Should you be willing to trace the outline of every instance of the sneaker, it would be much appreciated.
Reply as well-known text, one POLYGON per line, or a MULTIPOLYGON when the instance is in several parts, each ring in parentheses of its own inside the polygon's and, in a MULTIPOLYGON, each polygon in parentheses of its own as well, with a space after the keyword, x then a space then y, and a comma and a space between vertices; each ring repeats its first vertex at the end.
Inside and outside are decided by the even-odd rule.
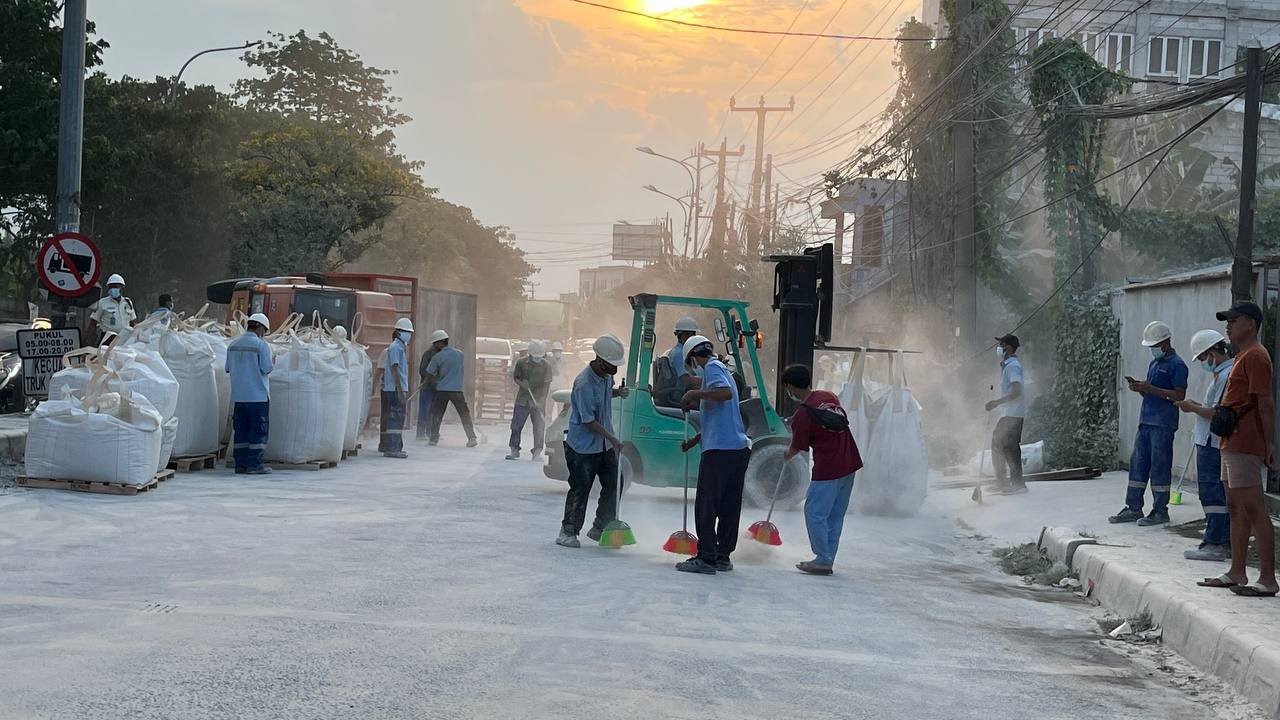
POLYGON ((1125 523, 1138 521, 1144 517, 1141 511, 1136 511, 1126 507, 1121 511, 1115 515, 1109 517, 1108 521, 1113 524, 1125 523))
POLYGON ((383 453, 384 456, 389 458, 404 459, 408 457, 407 453, 400 451, 389 451, 383 453))
POLYGON ((1012 485, 1005 487, 998 491, 999 494, 1007 496, 1023 494, 1028 493, 1027 485, 1023 484, 1021 485, 1012 485))
POLYGON ((802 572, 813 575, 828 576, 833 574, 832 566, 820 564, 815 561, 803 561, 796 564, 796 568, 802 572))
POLYGON ((580 542, 577 536, 567 531, 562 530, 556 540, 556 544, 564 547, 573 548, 580 548, 580 542))
POLYGON ((234 471, 235 474, 247 474, 248 470, 242 467, 236 467, 234 471))
POLYGON ((717 567, 704 561, 698 557, 694 557, 676 564, 676 570, 683 572, 699 574, 715 575, 717 572, 717 567))
POLYGON ((255 475, 263 475, 272 474, 273 470, 269 467, 265 466, 260 467, 246 470, 245 473, 255 475))
POLYGON ((432 439, 428 441, 429 446, 438 446, 439 442, 438 439, 432 439))
POLYGON ((1146 527, 1168 524, 1171 520, 1167 512, 1159 512, 1153 511, 1147 516, 1137 520, 1137 526, 1146 527))
POLYGON ((537 461, 541 458, 542 450, 540 449, 536 449, 531 452, 531 461, 537 461))
POLYGON ((470 439, 465 446, 468 448, 473 448, 478 446, 478 440, 474 439, 470 439))
POLYGON ((519 450, 513 450, 505 456, 505 459, 514 461, 519 459, 519 450))
POLYGON ((594 542, 599 542, 602 535, 602 530, 593 526, 593 527, 588 530, 586 534, 589 539, 594 542))
POLYGON ((1199 548, 1186 550, 1183 557, 1190 560, 1217 561, 1226 561, 1231 559, 1231 554, 1230 547, 1226 545, 1207 544, 1203 544, 1199 548))
POLYGON ((733 564, 729 558, 725 558, 721 559, 718 559, 715 565, 717 572, 731 572, 734 568, 733 564))

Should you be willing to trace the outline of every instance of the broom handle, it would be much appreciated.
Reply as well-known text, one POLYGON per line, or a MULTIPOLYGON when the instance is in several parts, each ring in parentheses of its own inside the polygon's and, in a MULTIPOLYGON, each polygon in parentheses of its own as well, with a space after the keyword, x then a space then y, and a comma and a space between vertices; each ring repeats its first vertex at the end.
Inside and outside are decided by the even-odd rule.
POLYGON ((770 506, 766 518, 766 523, 770 522, 772 513, 776 503, 776 498, 780 488, 781 482, 785 474, 787 461, 784 460, 776 482, 772 497, 770 506))
POLYGON ((1196 445, 1195 445, 1194 440, 1188 453, 1187 459, 1184 463, 1176 490, 1180 492, 1184 482, 1189 466, 1190 462, 1195 450, 1196 445))
MULTIPOLYGON (((623 447, 617 447, 617 470, 615 475, 616 483, 616 494, 615 519, 620 519, 620 511, 623 479, 622 472, 622 459, 623 447)), ((619 422, 618 431, 619 439, 625 442, 624 438, 625 414, 625 398, 618 398, 623 402, 620 406, 619 422)), ((624 377, 621 382, 621 387, 626 388, 626 378, 624 377)))
MULTIPOLYGON (((683 479, 684 493, 684 497, 683 510, 684 514, 683 525, 683 529, 687 534, 688 492, 688 479, 689 457, 687 448, 682 448, 684 451, 684 475, 683 479)), ((684 440, 686 444, 689 437, 689 416, 688 411, 684 411, 684 440)))

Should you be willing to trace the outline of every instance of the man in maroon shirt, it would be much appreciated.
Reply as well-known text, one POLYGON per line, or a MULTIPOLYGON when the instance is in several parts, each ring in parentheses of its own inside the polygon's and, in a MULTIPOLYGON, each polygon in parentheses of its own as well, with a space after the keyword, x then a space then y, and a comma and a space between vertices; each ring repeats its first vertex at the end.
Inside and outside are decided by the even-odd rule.
POLYGON ((822 390, 811 390, 811 370, 803 365, 792 365, 783 370, 781 380, 789 396, 800 405, 791 419, 792 443, 784 455, 788 461, 800 453, 812 450, 813 460, 812 480, 806 498, 804 508, 807 528, 814 560, 799 562, 796 567, 807 574, 831 575, 840 538, 854 483, 854 473, 864 466, 843 410, 836 395, 822 390), (843 430, 829 429, 819 421, 822 413, 833 413, 845 418, 843 430))

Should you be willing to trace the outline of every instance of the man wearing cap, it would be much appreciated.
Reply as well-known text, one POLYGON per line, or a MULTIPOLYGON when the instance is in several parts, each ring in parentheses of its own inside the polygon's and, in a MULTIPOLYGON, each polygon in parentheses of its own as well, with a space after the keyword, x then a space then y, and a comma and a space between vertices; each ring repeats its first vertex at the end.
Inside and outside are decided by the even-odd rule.
POLYGON ((1129 389, 1142 395, 1139 425, 1130 462, 1129 477, 1125 509, 1107 519, 1112 523, 1136 522, 1143 527, 1169 523, 1168 505, 1171 488, 1173 441, 1179 423, 1178 410, 1174 403, 1185 399, 1189 369, 1173 349, 1171 329, 1163 321, 1153 321, 1144 328, 1142 344, 1150 349, 1152 356, 1145 382, 1126 376, 1129 389), (1143 517, 1143 507, 1148 480, 1151 486, 1154 504, 1151 513, 1143 517))
POLYGON ((1234 594, 1249 597, 1275 597, 1280 590, 1275 573, 1275 539, 1263 492, 1267 471, 1275 469, 1271 357, 1258 340, 1264 313, 1254 302, 1237 302, 1228 310, 1217 313, 1216 318, 1227 323, 1227 336, 1238 350, 1220 405, 1223 409, 1219 416, 1230 415, 1232 419, 1224 424, 1215 418, 1221 437, 1222 474, 1231 518, 1231 565, 1228 571, 1216 578, 1206 578, 1198 584, 1203 586, 1230 588, 1234 594), (1247 577, 1246 559, 1251 535, 1260 549, 1258 580, 1250 584, 1247 577))
POLYGON ((226 371, 230 377, 230 399, 233 404, 233 455, 236 474, 270 474, 271 470, 263 464, 268 437, 269 417, 269 375, 273 368, 272 357, 269 347, 262 337, 269 330, 269 320, 263 313, 255 313, 248 318, 247 331, 229 343, 227 349, 226 371))
POLYGON ((614 397, 626 398, 629 393, 627 387, 614 388, 613 379, 625 358, 625 349, 620 339, 609 333, 598 338, 593 345, 595 359, 575 378, 571 394, 569 421, 565 432, 564 451, 569 473, 568 489, 561 529, 556 541, 558 545, 571 548, 581 547, 578 537, 584 524, 590 492, 597 477, 602 484, 595 519, 587 534, 590 540, 599 541, 604 527, 617 516, 619 452, 623 443, 613 432, 611 402, 614 397))
POLYGON ((518 460, 521 452, 521 437, 526 421, 532 419, 533 445, 530 459, 538 460, 544 448, 545 425, 544 410, 553 375, 553 369, 546 355, 546 347, 543 342, 535 340, 530 343, 528 356, 517 361, 513 370, 513 379, 518 389, 512 416, 508 460, 518 460))
POLYGON ((132 301, 124 295, 125 281, 120 274, 112 274, 107 281, 107 293, 91 307, 89 332, 91 337, 99 331, 103 336, 109 333, 118 335, 125 329, 132 326, 137 317, 132 301))
POLYGON ((1001 397, 988 401, 985 406, 987 411, 998 411, 998 418, 991 440, 992 464, 996 480, 996 492, 1006 495, 1022 494, 1028 491, 1022 476, 1021 441, 1026 409, 1023 390, 1024 384, 1023 368, 1016 354, 1020 346, 1020 341, 1015 335, 1007 334, 996 339, 996 350, 1001 369, 1001 397))
POLYGON ((1191 342, 1191 356, 1211 378, 1205 393, 1204 404, 1188 399, 1175 403, 1181 411, 1194 414, 1193 439, 1195 445, 1198 494, 1206 520, 1202 541, 1197 548, 1183 551, 1187 559, 1219 562, 1230 559, 1230 521, 1221 471, 1220 438, 1211 431, 1211 421, 1215 407, 1221 402, 1233 361, 1228 351, 1225 337, 1217 330, 1205 329, 1194 333, 1191 342))
POLYGON ((435 446, 439 444, 440 428, 447 405, 452 404, 459 417, 468 440, 467 447, 472 448, 478 445, 469 409, 464 392, 465 360, 462 352, 450 345, 448 333, 441 329, 433 332, 431 338, 433 346, 437 348, 438 352, 428 365, 426 373, 435 379, 435 391, 430 411, 429 444, 435 446))

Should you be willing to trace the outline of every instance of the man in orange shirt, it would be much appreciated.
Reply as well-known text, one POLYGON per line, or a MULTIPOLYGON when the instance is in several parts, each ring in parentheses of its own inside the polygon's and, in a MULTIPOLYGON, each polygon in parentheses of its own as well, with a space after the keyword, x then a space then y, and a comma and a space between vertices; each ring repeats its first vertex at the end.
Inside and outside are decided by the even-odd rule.
POLYGON ((1235 418, 1234 429, 1223 428, 1215 417, 1221 433, 1222 478, 1227 488, 1229 512, 1232 518, 1231 538, 1232 563, 1228 572, 1216 578, 1207 578, 1198 584, 1204 586, 1230 588, 1235 594, 1250 597, 1275 597, 1280 590, 1275 573, 1274 530, 1265 506, 1263 491, 1267 470, 1276 468, 1273 446, 1272 360, 1258 339, 1264 315, 1258 305, 1248 301, 1236 303, 1228 310, 1217 313, 1217 319, 1227 323, 1227 335, 1238 350, 1220 406, 1231 409, 1235 418), (1255 536, 1260 552, 1260 571, 1257 582, 1249 584, 1246 572, 1246 560, 1250 535, 1255 536))

